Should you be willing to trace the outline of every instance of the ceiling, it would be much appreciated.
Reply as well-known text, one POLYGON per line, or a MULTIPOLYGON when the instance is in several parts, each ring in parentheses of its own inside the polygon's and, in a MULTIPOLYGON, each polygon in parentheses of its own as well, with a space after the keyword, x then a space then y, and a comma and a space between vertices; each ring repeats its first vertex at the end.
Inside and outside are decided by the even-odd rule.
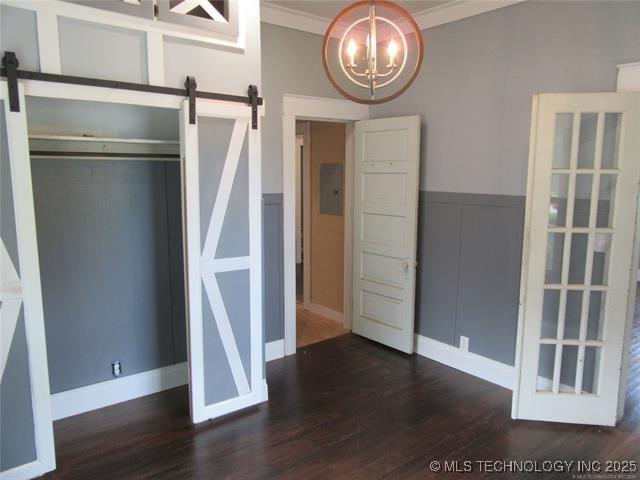
MULTIPOLYGON (((261 3, 275 5, 298 11, 302 13, 310 14, 331 19, 337 15, 341 10, 353 2, 346 0, 261 0, 261 3)), ((434 7, 450 2, 450 0, 398 0, 393 3, 398 4, 410 12, 413 13, 421 12, 434 7)))

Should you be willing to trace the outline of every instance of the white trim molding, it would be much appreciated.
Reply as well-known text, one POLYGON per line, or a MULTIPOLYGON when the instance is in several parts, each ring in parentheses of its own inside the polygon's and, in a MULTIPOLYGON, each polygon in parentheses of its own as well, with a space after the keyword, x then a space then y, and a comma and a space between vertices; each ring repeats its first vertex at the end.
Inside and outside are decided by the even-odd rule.
MULTIPOLYGON (((423 30, 471 17, 477 15, 524 2, 525 0, 451 0, 445 3, 412 14, 420 29, 423 30)), ((285 7, 268 2, 263 2, 261 6, 261 22, 314 34, 324 35, 332 19, 285 7)))
POLYGON ((617 65, 617 85, 616 92, 636 92, 640 91, 640 62, 636 62, 617 65))
MULTIPOLYGON (((369 119, 369 106, 342 99, 316 97, 285 94, 282 99, 283 188, 283 237, 284 253, 283 257, 284 287, 284 335, 285 355, 292 355, 296 353, 296 301, 295 244, 296 172, 295 160, 296 156, 296 120, 327 120, 347 122, 369 119)), ((351 305, 351 298, 345 298, 345 305, 351 305)), ((352 293, 346 289, 345 294, 352 293)))
POLYGON ((65 17, 95 23, 103 24, 140 31, 151 32, 156 32, 163 35, 210 44, 219 45, 228 48, 243 50, 246 48, 246 27, 244 23, 247 17, 247 10, 251 7, 243 2, 238 2, 238 34, 233 36, 225 33, 214 33, 209 31, 202 33, 203 29, 153 19, 124 14, 59 0, 0 0, 3 5, 35 11, 39 13, 48 13, 55 17, 65 17))
MULTIPOLYGON (((335 310, 320 304, 310 302, 308 310, 311 312, 324 317, 335 322, 339 323, 344 325, 344 313, 335 310)), ((350 258, 350 251, 349 255, 344 258, 350 258)))
POLYGON ((514 382, 514 367, 471 352, 466 351, 433 339, 415 333, 415 352, 420 355, 448 366, 485 380, 508 389, 512 390, 514 382))
POLYGON ((284 339, 279 339, 281 340, 276 340, 265 344, 265 361, 267 362, 278 359, 284 357, 284 339))
POLYGON ((52 415, 53 420, 57 420, 148 395, 187 384, 188 379, 187 362, 181 363, 106 381, 67 391, 51 394, 52 415))
POLYGON ((330 22, 326 17, 315 15, 279 5, 267 2, 262 2, 261 7, 260 18, 261 22, 314 34, 320 35, 324 35, 330 22))

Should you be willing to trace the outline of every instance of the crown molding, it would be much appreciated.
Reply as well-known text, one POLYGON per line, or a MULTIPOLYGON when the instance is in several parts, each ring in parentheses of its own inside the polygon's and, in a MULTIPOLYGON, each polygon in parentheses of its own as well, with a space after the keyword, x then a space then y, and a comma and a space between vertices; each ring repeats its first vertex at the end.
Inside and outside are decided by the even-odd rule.
POLYGON ((311 14, 293 9, 274 4, 263 2, 260 6, 260 21, 266 23, 273 25, 284 27, 324 36, 331 20, 325 17, 311 14))
POLYGON ((454 0, 441 5, 436 6, 413 14, 414 19, 422 30, 453 22, 498 9, 524 2, 524 0, 454 0))
MULTIPOLYGON (((446 3, 417 12, 412 15, 421 30, 427 29, 484 13, 523 2, 527 0, 452 0, 446 3)), ((311 14, 263 1, 261 5, 261 22, 320 35, 324 35, 332 19, 321 16, 311 14)))

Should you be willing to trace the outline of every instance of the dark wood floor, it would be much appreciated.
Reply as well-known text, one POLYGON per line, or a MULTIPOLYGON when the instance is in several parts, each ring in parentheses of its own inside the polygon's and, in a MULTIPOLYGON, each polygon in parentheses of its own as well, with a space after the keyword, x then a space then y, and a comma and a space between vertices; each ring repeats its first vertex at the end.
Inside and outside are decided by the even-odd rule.
MULTIPOLYGON (((300 349, 297 356, 268 363, 269 402, 258 407, 195 427, 188 420, 186 388, 180 388, 55 422, 58 468, 50 477, 70 479, 133 478, 261 479, 266 478, 301 479, 456 478, 456 474, 437 475, 428 471, 431 460, 485 460, 640 459, 640 392, 636 387, 629 396, 625 418, 615 429, 510 420, 510 391, 421 357, 399 354, 350 334, 300 349)), ((514 477, 494 473, 490 478, 514 477)), ((459 478, 479 478, 477 473, 459 478)))

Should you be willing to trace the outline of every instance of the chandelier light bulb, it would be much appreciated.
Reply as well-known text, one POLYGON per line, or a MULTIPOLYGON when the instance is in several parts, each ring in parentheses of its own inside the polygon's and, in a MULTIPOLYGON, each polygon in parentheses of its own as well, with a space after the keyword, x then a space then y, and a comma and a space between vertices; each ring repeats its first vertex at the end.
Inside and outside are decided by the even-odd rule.
POLYGON ((355 56, 357 52, 357 45, 354 39, 352 38, 351 38, 348 43, 347 50, 348 55, 349 55, 350 62, 350 66, 356 67, 355 60, 355 56))
POLYGON ((389 63, 388 67, 392 67, 395 66, 395 58, 399 50, 399 48, 397 44, 394 39, 391 39, 388 44, 387 51, 389 58, 389 63))

